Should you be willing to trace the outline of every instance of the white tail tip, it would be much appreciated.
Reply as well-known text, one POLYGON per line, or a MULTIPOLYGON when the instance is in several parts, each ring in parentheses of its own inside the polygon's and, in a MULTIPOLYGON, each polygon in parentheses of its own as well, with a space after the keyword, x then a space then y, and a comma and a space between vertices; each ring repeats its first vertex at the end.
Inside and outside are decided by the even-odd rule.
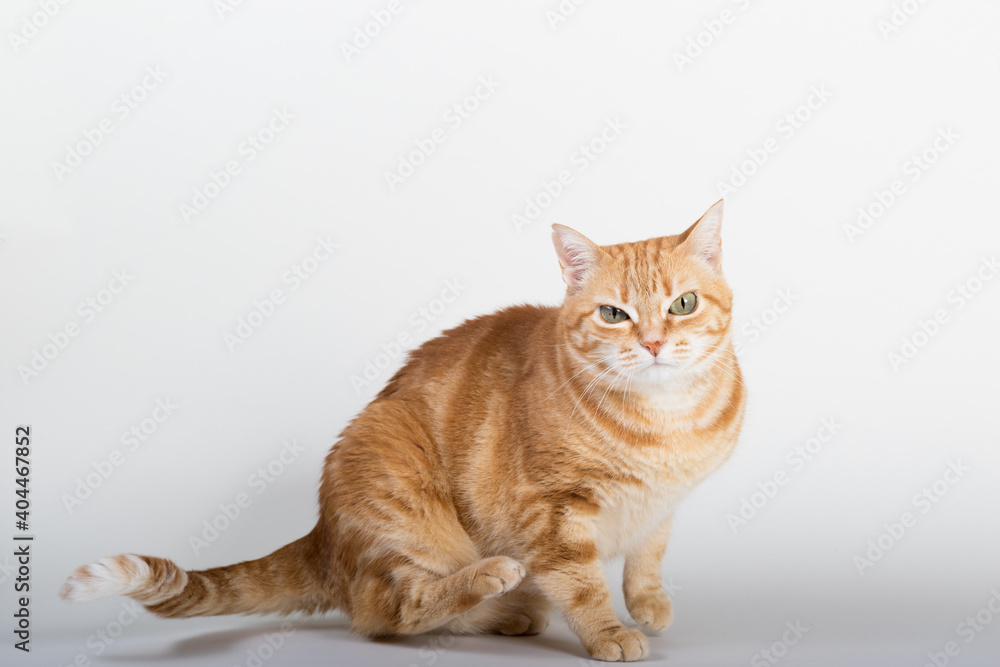
POLYGON ((97 562, 82 566, 69 576, 59 591, 60 597, 70 602, 84 602, 115 595, 126 595, 141 589, 147 584, 151 571, 145 562, 137 556, 129 554, 101 559, 97 562))

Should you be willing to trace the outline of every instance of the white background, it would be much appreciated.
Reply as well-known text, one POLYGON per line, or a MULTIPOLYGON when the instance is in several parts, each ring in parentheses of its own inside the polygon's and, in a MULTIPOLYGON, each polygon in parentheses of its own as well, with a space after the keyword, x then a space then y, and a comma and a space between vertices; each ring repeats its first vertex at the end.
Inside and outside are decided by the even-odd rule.
MULTIPOLYGON (((520 302, 558 303, 563 288, 548 236, 551 222, 568 224, 603 244, 678 233, 715 201, 735 172, 752 173, 726 197, 725 270, 736 295, 735 317, 750 401, 741 443, 732 460, 693 495, 680 512, 663 570, 674 589, 676 624, 653 642, 650 660, 680 665, 753 664, 796 620, 810 630, 783 654, 781 664, 921 665, 952 640, 960 650, 949 665, 997 664, 1000 617, 968 637, 959 626, 1000 591, 998 404, 1000 280, 987 281, 960 309, 954 292, 1000 251, 995 209, 1000 7, 988 1, 926 2, 887 34, 893 2, 587 2, 552 27, 557 2, 408 2, 349 60, 342 50, 387 2, 246 2, 221 16, 210 0, 165 3, 71 2, 17 45, 39 2, 15 0, 2 11, 2 209, 0 213, 0 392, 2 540, 14 535, 13 439, 16 424, 32 426, 32 655, 12 650, 12 547, 1 548, 3 664, 68 664, 80 656, 97 664, 244 664, 279 622, 271 619, 137 620, 109 647, 87 638, 115 626, 121 599, 73 607, 55 597, 63 577, 80 564, 123 551, 159 555, 196 570, 263 555, 311 529, 321 460, 340 430, 402 362, 399 357, 358 392, 350 380, 402 333, 421 341, 466 318, 520 302), (241 492, 253 503, 197 555, 188 540, 241 492), (167 397, 180 407, 134 452, 119 439, 167 397), (232 352, 224 339, 275 288, 286 300, 232 352), (789 478, 746 525, 732 530, 728 516, 780 470, 789 478), (259 494, 250 477, 291 438, 306 450, 259 494), (447 138, 394 190, 384 176, 439 127, 447 138), (186 222, 180 211, 232 159, 242 168, 204 210, 186 222), (917 520, 863 575, 856 560, 906 511, 917 520), (319 236, 340 246, 297 290, 282 276, 311 253, 319 236), (64 499, 116 449, 125 461, 71 512, 64 499), (564 169, 573 181, 520 231, 511 220, 564 169), (806 465, 795 471, 785 454, 817 434, 824 417, 843 425, 806 465), (251 162, 239 147, 268 124, 276 108, 295 117, 251 162), (925 514, 912 498, 943 476, 952 462, 969 469, 925 514), (859 236, 844 230, 896 180, 901 195, 859 236), (106 117, 114 127, 68 174, 56 168, 106 117), (615 119, 625 129, 581 172, 578 151, 615 119), (164 78, 122 119, 116 99, 140 85, 148 68, 160 68, 164 78), (78 305, 102 297, 116 269, 135 277, 89 322, 78 305), (461 285, 459 296, 422 331, 412 314, 433 305, 449 280, 461 285), (939 309, 946 319, 904 364, 889 361, 939 309), (462 101, 477 108, 456 128, 444 115, 462 101), (80 330, 62 349, 43 347, 73 322, 80 330), (911 160, 929 149, 934 162, 914 180, 911 160), (36 352, 50 355, 39 374, 21 378, 36 352), (674 57, 699 38, 704 45, 686 65, 674 57), (949 130, 956 138, 935 156, 934 137, 949 130), (474 100, 481 76, 498 85, 474 100), (792 305, 770 310, 784 292, 792 305)), ((539 639, 463 638, 443 646, 426 637, 380 644, 354 638, 336 615, 298 628, 266 664, 579 664, 586 655, 559 619, 539 639)), ((608 567, 622 617, 618 563, 608 567)))

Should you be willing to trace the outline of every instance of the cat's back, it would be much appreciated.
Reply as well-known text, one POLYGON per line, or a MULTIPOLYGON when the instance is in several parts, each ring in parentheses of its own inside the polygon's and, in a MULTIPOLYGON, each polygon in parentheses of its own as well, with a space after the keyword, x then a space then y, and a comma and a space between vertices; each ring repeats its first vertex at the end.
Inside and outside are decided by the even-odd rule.
POLYGON ((556 307, 522 304, 470 319, 426 342, 410 353, 405 364, 388 382, 377 398, 410 398, 414 391, 425 395, 462 388, 466 391, 482 391, 486 385, 509 385, 544 353, 559 311, 556 307))

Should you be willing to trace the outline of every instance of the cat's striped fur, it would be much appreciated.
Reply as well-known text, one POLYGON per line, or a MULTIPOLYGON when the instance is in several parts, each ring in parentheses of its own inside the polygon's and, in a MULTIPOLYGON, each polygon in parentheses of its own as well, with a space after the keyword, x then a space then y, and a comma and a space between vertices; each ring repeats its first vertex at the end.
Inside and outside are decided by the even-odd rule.
POLYGON ((327 457, 320 490, 320 521, 310 534, 260 559, 202 571, 185 571, 169 560, 135 555, 116 556, 77 569, 61 590, 65 599, 86 600, 113 594, 129 595, 162 617, 343 610, 358 633, 371 636, 418 633, 445 626, 456 632, 538 633, 545 628, 550 607, 559 609, 591 655, 602 660, 637 660, 649 654, 648 639, 616 618, 600 560, 624 555, 624 593, 629 614, 641 625, 658 632, 671 622, 671 603, 662 588, 661 565, 675 508, 688 492, 728 458, 738 438, 746 395, 731 343, 731 293, 721 273, 721 201, 683 234, 600 248, 570 229, 556 225, 554 240, 568 290, 562 307, 518 306, 466 322, 419 347, 379 395, 351 422, 327 457), (680 294, 694 291, 699 307, 690 315, 672 316, 667 309, 680 294), (622 308, 631 318, 613 325, 601 319, 600 305, 622 308))

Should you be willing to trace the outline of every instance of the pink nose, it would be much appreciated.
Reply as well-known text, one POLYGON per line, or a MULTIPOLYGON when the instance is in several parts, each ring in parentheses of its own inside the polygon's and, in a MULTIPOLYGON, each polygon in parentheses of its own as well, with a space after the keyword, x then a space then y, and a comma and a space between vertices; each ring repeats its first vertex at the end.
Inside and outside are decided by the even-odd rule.
POLYGON ((655 358, 663 344, 662 340, 656 339, 658 340, 646 340, 642 342, 642 346, 647 349, 655 358))

